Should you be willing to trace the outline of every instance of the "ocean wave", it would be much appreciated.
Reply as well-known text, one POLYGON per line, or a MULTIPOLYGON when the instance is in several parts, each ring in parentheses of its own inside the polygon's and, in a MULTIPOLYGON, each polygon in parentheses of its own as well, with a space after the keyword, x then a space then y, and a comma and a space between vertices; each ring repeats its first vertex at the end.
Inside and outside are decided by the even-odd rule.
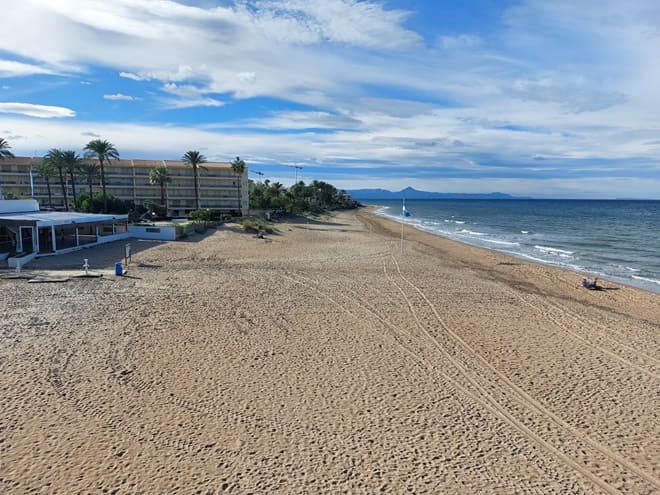
POLYGON ((454 221, 454 223, 459 224, 463 224, 466 222, 464 221, 456 221, 458 220, 454 221))
POLYGON ((496 244, 512 246, 520 246, 520 243, 516 242, 505 241, 492 239, 486 239, 485 237, 482 241, 496 244))
POLYGON ((477 236, 485 236, 489 234, 473 231, 471 231, 466 229, 462 229, 459 233, 472 235, 477 236))
POLYGON ((633 280, 634 279, 643 281, 653 283, 660 285, 660 280, 658 280, 651 278, 632 275, 633 280))
POLYGON ((642 270, 640 269, 631 267, 621 264, 615 263, 611 263, 609 266, 613 269, 619 272, 639 272, 642 270))
POLYGON ((570 255, 574 254, 574 252, 557 248, 539 245, 535 245, 534 248, 539 250, 543 252, 554 254, 559 254, 570 255))
POLYGON ((528 234, 530 232, 526 230, 521 230, 520 233, 524 234, 528 234))
POLYGON ((556 260, 540 258, 524 252, 515 251, 503 249, 502 248, 501 252, 513 255, 513 256, 522 258, 526 259, 543 264, 562 267, 568 269, 572 271, 582 272, 586 270, 586 267, 583 266, 556 260))
POLYGON ((532 256, 526 253, 517 252, 517 251, 502 250, 502 252, 513 255, 517 257, 521 257, 527 259, 540 263, 547 264, 548 262, 549 261, 543 259, 532 256))

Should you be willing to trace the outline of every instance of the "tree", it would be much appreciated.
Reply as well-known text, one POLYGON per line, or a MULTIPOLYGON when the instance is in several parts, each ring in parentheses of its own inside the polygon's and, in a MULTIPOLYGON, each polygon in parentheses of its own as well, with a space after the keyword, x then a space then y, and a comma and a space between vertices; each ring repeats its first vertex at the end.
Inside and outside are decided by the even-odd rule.
POLYGON ((166 207, 165 200, 166 185, 172 182, 171 178, 168 174, 167 168, 165 166, 162 166, 151 169, 149 175, 149 181, 151 185, 160 185, 160 191, 161 205, 166 207))
POLYGON ((64 173, 65 165, 63 156, 63 152, 59 149, 53 148, 48 151, 43 160, 49 163, 53 168, 58 170, 64 205, 67 212, 69 209, 68 202, 68 198, 66 188, 65 174, 64 173))
MULTIPOLYGON (((11 147, 4 138, 0 138, 0 160, 4 160, 6 158, 12 158, 15 156, 9 150, 11 147)), ((0 185, 0 200, 3 197, 1 183, 0 185)))
POLYGON ((272 208, 278 208, 285 207, 286 203, 286 191, 283 185, 279 182, 275 182, 268 185, 268 188, 266 192, 266 197, 267 207, 272 208))
POLYGON ((231 167, 233 172, 238 175, 237 181, 238 203, 239 215, 242 215, 241 206, 241 188, 242 176, 245 172, 246 168, 246 164, 241 158, 237 156, 231 163, 231 167))
POLYGON ((206 158, 201 154, 197 151, 188 151, 183 155, 182 160, 183 162, 192 167, 193 171, 194 182, 195 198, 195 209, 200 209, 199 177, 199 168, 206 170, 201 164, 206 162, 206 158))
POLYGON ((0 160, 7 158, 12 158, 14 157, 13 153, 9 150, 11 147, 8 143, 4 138, 0 138, 0 160))
POLYGON ((88 156, 92 157, 98 160, 99 164, 103 199, 103 212, 107 214, 107 200, 105 176, 104 162, 113 159, 119 159, 119 153, 113 144, 106 140, 97 139, 89 141, 84 149, 88 152, 88 156))
POLYGON ((322 207, 326 207, 333 204, 337 197, 337 189, 331 184, 321 181, 313 180, 311 186, 317 200, 322 207))
POLYGON ((92 198, 93 196, 93 186, 94 182, 98 180, 100 176, 99 169, 96 163, 92 162, 83 162, 79 167, 78 172, 80 178, 84 180, 87 184, 89 189, 89 197, 92 198))
POLYGON ((65 169, 69 174, 71 182, 73 200, 74 206, 77 202, 75 184, 75 175, 77 175, 80 166, 82 162, 81 157, 74 151, 69 150, 62 153, 62 158, 64 165, 65 169))
POLYGON ((37 167, 37 172, 46 183, 47 187, 48 195, 48 204, 49 208, 52 208, 52 193, 51 188, 50 181, 55 175, 55 168, 51 162, 47 160, 42 160, 40 164, 37 167))

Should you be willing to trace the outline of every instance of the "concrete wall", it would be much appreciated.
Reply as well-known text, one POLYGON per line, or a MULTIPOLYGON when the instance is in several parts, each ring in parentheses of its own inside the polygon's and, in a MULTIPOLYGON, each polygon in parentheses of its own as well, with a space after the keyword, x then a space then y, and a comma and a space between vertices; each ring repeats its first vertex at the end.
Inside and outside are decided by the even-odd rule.
POLYGON ((167 240, 169 241, 174 240, 178 237, 177 230, 181 227, 156 225, 152 226, 129 225, 128 230, 131 237, 143 239, 163 240, 167 240))
POLYGON ((8 268, 16 268, 19 262, 22 268, 31 261, 36 258, 37 254, 33 252, 27 255, 20 257, 11 257, 7 259, 8 264, 8 268))

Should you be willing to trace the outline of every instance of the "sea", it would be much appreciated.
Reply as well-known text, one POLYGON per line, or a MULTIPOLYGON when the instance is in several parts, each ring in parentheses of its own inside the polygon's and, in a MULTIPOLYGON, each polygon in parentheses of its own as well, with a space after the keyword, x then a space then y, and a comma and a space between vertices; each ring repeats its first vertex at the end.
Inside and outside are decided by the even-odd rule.
POLYGON ((410 225, 418 230, 544 264, 552 265, 640 288, 660 294, 660 201, 626 200, 609 200, 445 199, 432 200, 406 200, 406 207, 412 214, 408 217, 402 217, 402 200, 372 200, 367 203, 378 205, 377 214, 410 225))

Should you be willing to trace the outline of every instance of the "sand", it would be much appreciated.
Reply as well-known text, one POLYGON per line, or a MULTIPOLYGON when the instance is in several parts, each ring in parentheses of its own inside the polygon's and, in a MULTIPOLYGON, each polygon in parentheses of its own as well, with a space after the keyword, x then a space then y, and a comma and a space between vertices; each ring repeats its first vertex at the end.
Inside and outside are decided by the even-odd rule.
POLYGON ((513 258, 406 229, 402 246, 399 226, 360 210, 318 220, 275 224, 279 233, 260 240, 229 225, 178 243, 132 241, 134 256, 126 277, 114 276, 114 263, 123 256, 123 242, 35 261, 27 272, 67 278, 80 273, 83 257, 104 277, 38 284, 0 278, 0 493, 185 493, 408 493, 479 494, 660 493, 660 338, 660 296, 603 280, 606 291, 578 289, 581 275, 513 258))

